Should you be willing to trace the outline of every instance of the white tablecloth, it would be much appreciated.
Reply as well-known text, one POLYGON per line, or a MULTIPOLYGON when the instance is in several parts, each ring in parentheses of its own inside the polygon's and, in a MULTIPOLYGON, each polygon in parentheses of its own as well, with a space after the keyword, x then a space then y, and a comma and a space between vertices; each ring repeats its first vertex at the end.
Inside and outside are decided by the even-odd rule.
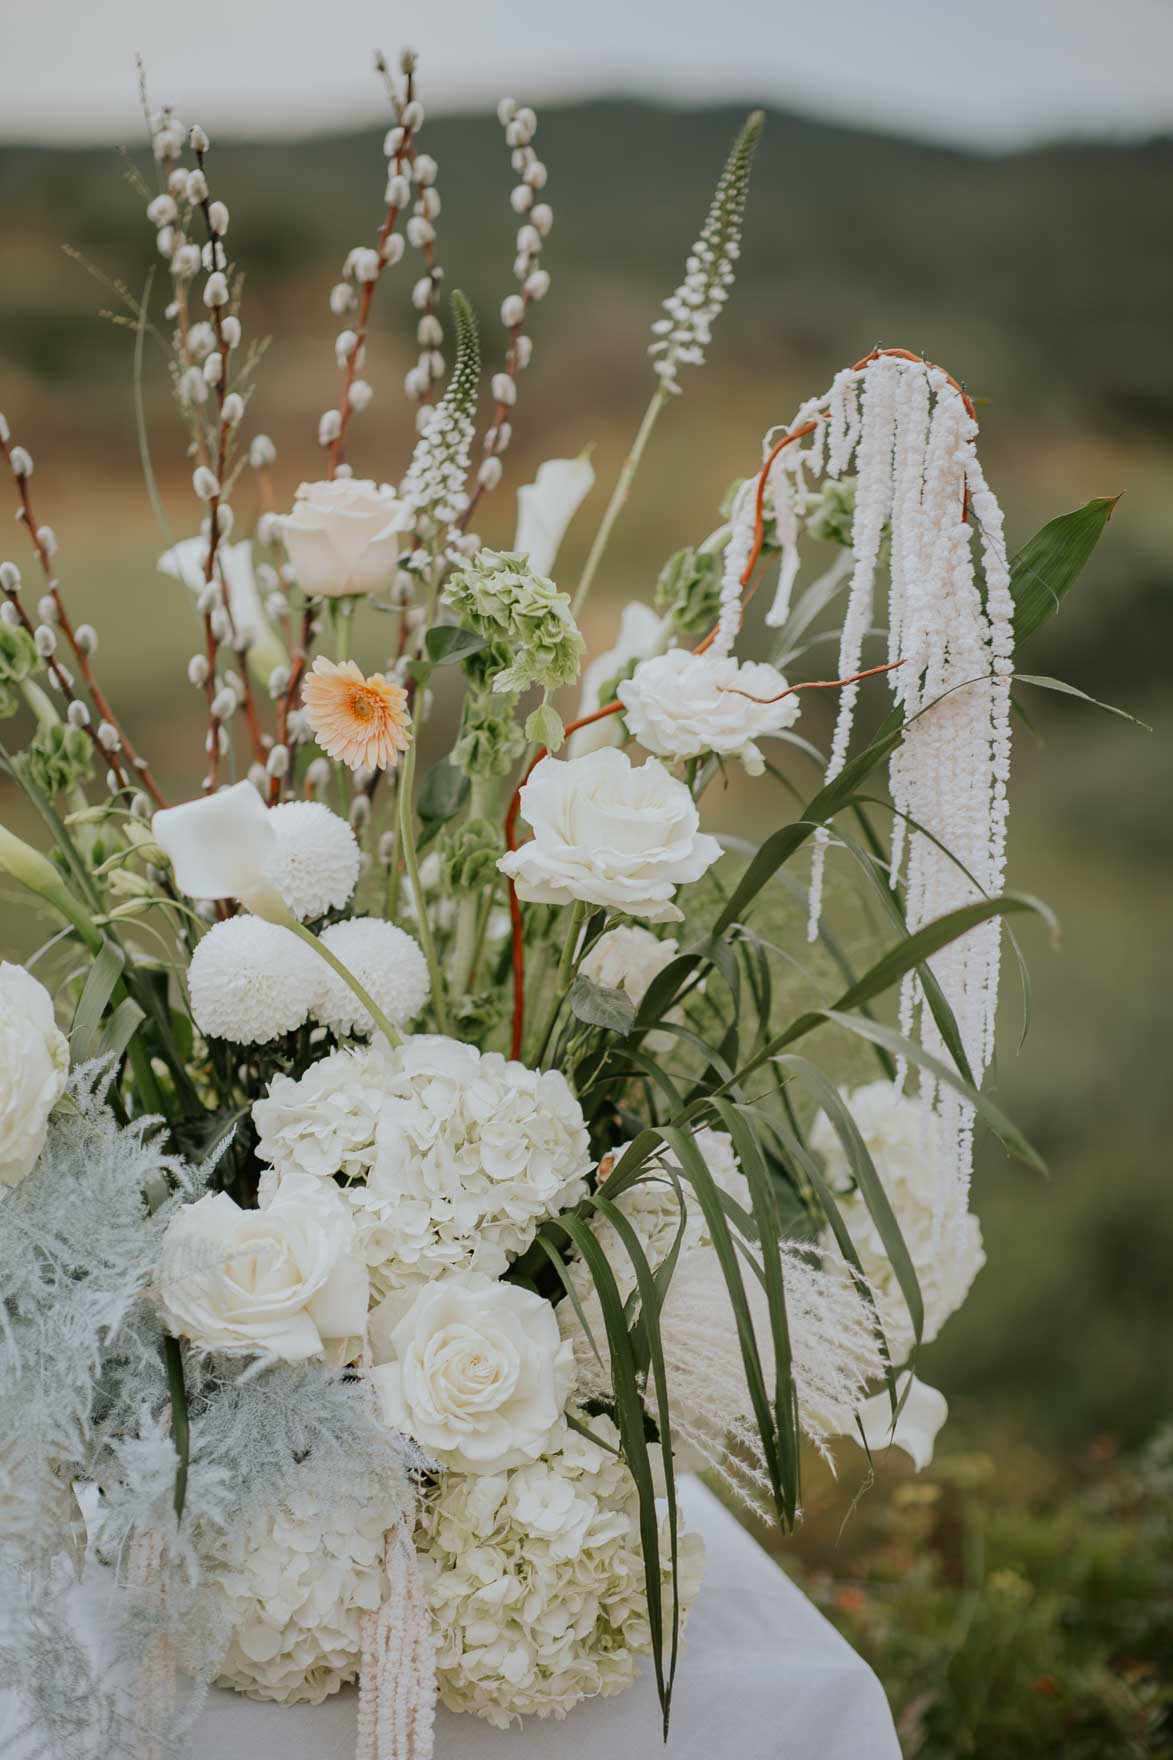
MULTIPOLYGON (((437 1712, 436 1760, 653 1760, 658 1753, 683 1760, 899 1760, 900 1751, 885 1696, 875 1675, 720 1503, 701 1485, 689 1480, 681 1490, 687 1524, 704 1535, 707 1552, 704 1585, 689 1622, 673 1695, 672 1731, 666 1748, 660 1741, 660 1713, 650 1665, 632 1689, 614 1698, 583 1702, 563 1722, 530 1720, 523 1728, 502 1732, 472 1717, 437 1712)), ((281 1708, 214 1689, 196 1727, 191 1753, 206 1760, 354 1760, 355 1693, 348 1690, 316 1707, 281 1708)))

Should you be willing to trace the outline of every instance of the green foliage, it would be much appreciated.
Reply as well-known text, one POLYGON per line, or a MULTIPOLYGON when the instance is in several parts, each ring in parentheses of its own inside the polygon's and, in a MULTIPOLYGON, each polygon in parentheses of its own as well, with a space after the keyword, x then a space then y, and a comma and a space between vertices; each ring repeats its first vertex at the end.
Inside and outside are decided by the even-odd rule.
POLYGON ((806 1564, 804 1585, 879 1674, 892 1703, 906 1756, 920 1760, 961 1760, 972 1755, 1024 1760, 1053 1755, 1072 1760, 1134 1760, 1173 1753, 1173 1433, 1167 1429, 1137 1459, 1121 1462, 1103 1453, 1072 1487, 1040 1484, 1037 1462, 1025 1481, 1009 1450, 1000 1450, 1000 1466, 988 1454, 945 1456, 927 1474, 868 1492, 841 1538, 806 1564))
POLYGON ((1049 521, 1014 557, 1011 564, 1011 584, 1016 603, 1014 629, 1016 648, 1054 613, 1087 563, 1115 507, 1118 497, 1095 499, 1078 510, 1049 521))
POLYGON ((425 774, 418 791, 416 809, 426 837, 433 835, 459 812, 469 793, 468 778, 447 759, 442 759, 425 774))
POLYGON ((445 599, 473 632, 487 640, 509 646, 511 663, 489 682, 499 694, 519 694, 534 684, 551 691, 576 680, 586 646, 571 614, 569 597, 531 569, 526 556, 483 549, 453 572, 445 589, 445 599))
POLYGON ((491 694, 475 695, 471 693, 465 697, 460 730, 452 752, 452 761, 468 777, 488 778, 505 776, 515 767, 525 748, 525 734, 514 717, 512 699, 491 694))
POLYGON ((41 665, 32 636, 22 626, 0 623, 0 717, 6 718, 17 713, 22 701, 19 686, 39 670, 41 665))
POLYGON ((88 781, 93 772, 93 744, 84 730, 65 723, 54 723, 40 729, 18 761, 22 772, 44 796, 51 800, 88 781))
POLYGON ((851 546, 856 494, 856 480, 854 476, 842 478, 823 478, 816 489, 811 491, 800 506, 806 532, 812 538, 845 547, 851 546))
POLYGON ((445 836, 440 852, 445 886, 453 895, 476 894, 496 879, 496 864, 504 849, 504 839, 499 825, 482 818, 470 818, 445 836))
POLYGON ((655 606, 658 611, 670 617, 674 627, 682 636, 698 637, 712 628, 718 617, 722 569, 721 554, 685 547, 674 554, 660 571, 655 588, 655 606))

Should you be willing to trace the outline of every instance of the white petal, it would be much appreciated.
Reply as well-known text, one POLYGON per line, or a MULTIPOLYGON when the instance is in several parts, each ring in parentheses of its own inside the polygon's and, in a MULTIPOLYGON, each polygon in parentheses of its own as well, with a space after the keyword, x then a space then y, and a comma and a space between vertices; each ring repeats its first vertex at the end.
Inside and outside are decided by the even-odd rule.
POLYGON ((898 1447, 908 1454, 918 1473, 932 1462, 936 1437, 948 1417, 948 1404, 943 1394, 917 1379, 906 1374, 897 1381, 898 1397, 903 1397, 907 1386, 908 1392, 893 1431, 890 1397, 886 1390, 865 1401, 859 1410, 858 1416, 869 1450, 898 1447))
POLYGON ((561 541, 571 520, 595 482, 595 474, 588 458, 581 457, 574 459, 555 459, 544 462, 538 469, 535 480, 518 491, 518 517, 513 549, 528 555, 531 567, 537 574, 548 576, 552 570, 561 541))
POLYGON ((265 805, 253 785, 246 781, 207 796, 156 812, 151 823, 155 840, 170 860, 179 890, 196 899, 247 898, 262 887, 265 867, 274 846, 274 834, 265 805))
POLYGON ((323 1339, 359 1337, 365 1329, 369 1290, 367 1268, 351 1255, 342 1255, 323 1285, 307 1304, 307 1312, 323 1339))

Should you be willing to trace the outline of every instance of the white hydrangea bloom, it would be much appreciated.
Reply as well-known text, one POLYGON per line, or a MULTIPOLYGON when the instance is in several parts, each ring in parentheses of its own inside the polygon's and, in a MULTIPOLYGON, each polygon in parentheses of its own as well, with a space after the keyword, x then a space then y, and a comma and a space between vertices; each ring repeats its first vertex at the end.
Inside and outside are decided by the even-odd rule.
POLYGON ((630 731, 645 749, 668 760, 683 760, 709 753, 739 757, 750 775, 762 774, 765 762, 755 740, 782 732, 799 717, 799 697, 780 695, 788 689, 786 679, 767 663, 738 663, 732 656, 718 657, 679 648, 640 663, 632 677, 616 687, 630 731))
POLYGON ((473 1269, 500 1277, 513 1255, 525 1250, 543 1219, 578 1200, 591 1165, 588 1136, 578 1102, 559 1071, 534 1072, 521 1064, 439 1035, 414 1035, 400 1048, 337 1053, 296 1080, 279 1076, 252 1110, 260 1137, 258 1153, 281 1171, 297 1166, 324 1176, 344 1175, 360 1243, 377 1294, 414 1285, 452 1270, 473 1269))
MULTIPOLYGON (((321 940, 369 993, 383 1014, 397 1027, 405 1027, 418 1016, 428 997, 430 981, 426 960, 417 942, 408 933, 383 919, 364 917, 339 920, 322 931, 321 940)), ((311 1012, 337 1035, 350 1033, 368 1036, 374 1032, 373 1018, 344 981, 323 962, 318 992, 311 1012)))
POLYGON ((352 1498, 342 1489, 323 1501, 308 1478, 295 1484, 278 1505, 266 1499, 257 1517, 234 1525, 226 1535, 216 1538, 203 1561, 204 1573, 199 1593, 217 1623, 231 1625, 233 1635, 216 1683, 253 1698, 282 1704, 319 1703, 357 1676, 363 1615, 378 1609, 382 1595, 384 1534, 400 1516, 396 1502, 352 1498))
MULTIPOLYGON (((474 1714, 503 1729, 523 1716, 563 1717, 583 1698, 614 1695, 631 1685, 651 1645, 635 1483, 622 1460, 571 1431, 561 1453, 526 1467, 493 1476, 446 1475, 427 1508, 420 1543, 426 1592, 438 1630, 438 1681, 442 1702, 455 1712, 474 1714)), ((699 1592, 705 1550, 700 1535, 680 1535, 678 1584, 685 1613, 699 1592)), ((601 1438, 615 1445, 619 1435, 609 1420, 599 1416, 590 1423, 601 1438)), ((671 1617, 671 1578, 664 1572, 664 1616, 671 1617)), ((665 1526, 661 1557, 668 1556, 665 1526)))
POLYGON ((375 1138, 383 1092, 384 1069, 380 1050, 363 1048, 334 1052, 308 1068, 300 1077, 277 1075, 271 1081, 267 1095, 253 1103, 252 1118, 258 1133, 257 1155, 279 1173, 304 1172, 326 1179, 336 1174, 350 1181, 363 1180, 376 1158, 375 1138))
MULTIPOLYGON (((923 1343, 932 1342, 951 1315, 961 1307, 985 1258, 978 1218, 949 1198, 941 1215, 943 1181, 931 1149, 935 1139, 932 1122, 921 1102, 883 1079, 842 1094, 879 1174, 916 1272, 924 1305, 923 1343)), ((874 1294, 893 1362, 902 1363, 912 1348, 915 1336, 904 1300, 878 1230, 861 1193, 852 1189, 851 1165, 827 1116, 821 1114, 811 1132, 810 1145, 822 1158, 829 1182, 841 1194, 838 1206, 874 1294)), ((830 1256, 838 1253, 828 1230, 823 1246, 830 1256)))
POLYGON ((320 984, 318 956, 289 930, 255 915, 243 914, 213 924, 198 943, 188 969, 188 983, 194 1020, 203 1034, 240 1044, 265 1043, 304 1024, 320 984))
POLYGON ((273 807, 268 818, 275 836, 275 846, 266 863, 266 875, 300 921, 311 921, 331 910, 340 910, 349 902, 358 879, 360 859, 358 843, 349 822, 318 801, 295 801, 273 807))

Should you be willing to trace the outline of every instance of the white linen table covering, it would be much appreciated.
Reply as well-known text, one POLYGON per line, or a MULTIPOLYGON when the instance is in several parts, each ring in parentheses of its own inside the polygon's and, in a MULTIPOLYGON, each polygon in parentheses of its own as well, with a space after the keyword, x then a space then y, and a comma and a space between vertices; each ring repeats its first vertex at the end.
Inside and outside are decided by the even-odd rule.
MULTIPOLYGON (((660 1714, 650 1662, 634 1687, 621 1695, 580 1703, 564 1721, 531 1719, 507 1731, 438 1708, 435 1760, 653 1760, 661 1752, 671 1760, 900 1760, 900 1751, 886 1699, 877 1677, 707 1488, 690 1479, 682 1485, 681 1500, 687 1525, 704 1535, 707 1556, 703 1587, 688 1624, 673 1697, 671 1733, 666 1747, 660 1740, 660 1714)), ((351 1688, 315 1707, 280 1708, 214 1689, 196 1725, 190 1752, 205 1760, 354 1760, 356 1694, 351 1688)))

